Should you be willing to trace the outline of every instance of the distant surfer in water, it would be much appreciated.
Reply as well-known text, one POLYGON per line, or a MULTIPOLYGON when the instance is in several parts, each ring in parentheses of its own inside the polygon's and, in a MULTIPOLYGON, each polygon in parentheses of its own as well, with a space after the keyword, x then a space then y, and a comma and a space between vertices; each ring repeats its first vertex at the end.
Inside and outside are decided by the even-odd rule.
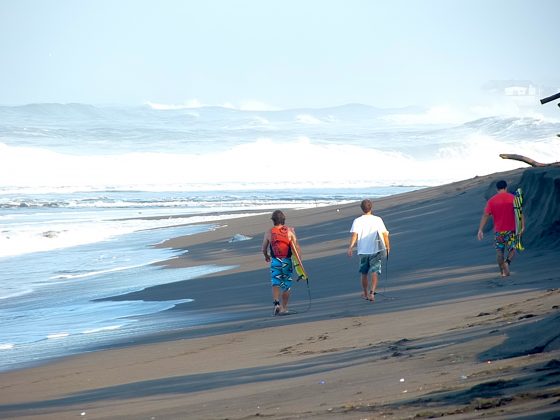
MULTIPOLYGON (((493 217, 495 236, 495 245, 497 260, 502 277, 506 277, 510 275, 509 266, 515 254, 516 236, 516 227, 514 207, 514 202, 515 196, 507 191, 507 184, 505 180, 501 180, 496 183, 497 193, 487 201, 479 226, 477 237, 480 241, 484 238, 483 230, 490 217, 493 217)), ((521 220, 521 231, 517 234, 522 235, 525 228, 524 217, 521 220)))
POLYGON ((371 200, 366 199, 361 202, 362 215, 354 220, 350 231, 352 236, 350 242, 347 253, 350 258, 353 254, 353 247, 357 242, 357 251, 359 258, 359 270, 363 292, 362 293, 362 298, 373 302, 378 281, 378 275, 381 274, 383 258, 389 254, 390 248, 389 233, 381 217, 372 214, 373 204, 371 200), (369 284, 369 278, 371 275, 371 287, 369 284))
POLYGON ((265 233, 262 245, 262 251, 266 261, 270 263, 270 272, 272 289, 273 305, 273 315, 282 315, 288 313, 288 304, 292 282, 292 275, 293 269, 290 244, 292 243, 297 247, 297 239, 293 229, 285 225, 285 214, 280 210, 276 210, 272 214, 273 227, 265 233))

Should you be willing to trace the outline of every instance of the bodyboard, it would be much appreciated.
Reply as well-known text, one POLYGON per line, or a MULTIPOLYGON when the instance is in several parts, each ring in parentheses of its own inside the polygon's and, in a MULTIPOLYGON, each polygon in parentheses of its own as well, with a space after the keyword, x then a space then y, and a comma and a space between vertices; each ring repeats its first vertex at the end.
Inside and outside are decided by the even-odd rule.
POLYGON ((523 213, 522 209, 523 203, 523 196, 522 189, 518 188, 515 192, 514 197, 514 204, 515 224, 516 230, 515 234, 516 238, 515 248, 520 251, 524 251, 524 247, 522 243, 521 234, 523 213))
POLYGON ((291 252, 293 253, 291 257, 294 271, 297 275, 297 281, 302 280, 308 281, 308 276, 305 270, 299 253, 296 247, 293 243, 290 243, 291 252))

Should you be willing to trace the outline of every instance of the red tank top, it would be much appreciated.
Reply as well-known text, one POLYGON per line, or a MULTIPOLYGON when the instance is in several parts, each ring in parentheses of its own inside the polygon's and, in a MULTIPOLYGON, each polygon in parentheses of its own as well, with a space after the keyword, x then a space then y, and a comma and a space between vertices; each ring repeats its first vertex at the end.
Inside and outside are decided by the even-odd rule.
POLYGON ((274 226, 271 230, 271 238, 270 245, 271 253, 272 257, 279 258, 287 258, 291 256, 291 252, 289 234, 289 228, 285 226, 274 226))

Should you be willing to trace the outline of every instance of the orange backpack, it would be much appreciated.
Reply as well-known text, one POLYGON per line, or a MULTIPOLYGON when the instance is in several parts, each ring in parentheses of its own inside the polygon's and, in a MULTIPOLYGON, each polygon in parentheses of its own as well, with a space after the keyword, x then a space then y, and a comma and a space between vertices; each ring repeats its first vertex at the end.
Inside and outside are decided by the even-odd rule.
POLYGON ((291 257, 291 253, 289 233, 289 228, 285 226, 274 226, 271 230, 271 238, 270 245, 271 253, 272 257, 279 258, 286 258, 291 257))

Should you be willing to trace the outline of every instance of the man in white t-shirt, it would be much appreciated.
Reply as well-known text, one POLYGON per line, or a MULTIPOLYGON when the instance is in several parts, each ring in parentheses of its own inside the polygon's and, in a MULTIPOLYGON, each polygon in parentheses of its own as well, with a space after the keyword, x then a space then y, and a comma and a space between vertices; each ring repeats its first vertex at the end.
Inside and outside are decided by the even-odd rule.
POLYGON ((378 276, 381 272, 382 260, 390 251, 389 233, 381 217, 372 214, 373 204, 371 200, 366 199, 362 201, 360 206, 364 214, 354 220, 350 231, 352 234, 347 253, 350 258, 353 253, 353 248, 357 241, 357 253, 360 258, 359 265, 359 271, 361 275, 361 282, 363 290, 363 298, 373 302, 378 280, 378 276), (368 289, 369 281, 369 277, 371 273, 371 287, 368 289))

